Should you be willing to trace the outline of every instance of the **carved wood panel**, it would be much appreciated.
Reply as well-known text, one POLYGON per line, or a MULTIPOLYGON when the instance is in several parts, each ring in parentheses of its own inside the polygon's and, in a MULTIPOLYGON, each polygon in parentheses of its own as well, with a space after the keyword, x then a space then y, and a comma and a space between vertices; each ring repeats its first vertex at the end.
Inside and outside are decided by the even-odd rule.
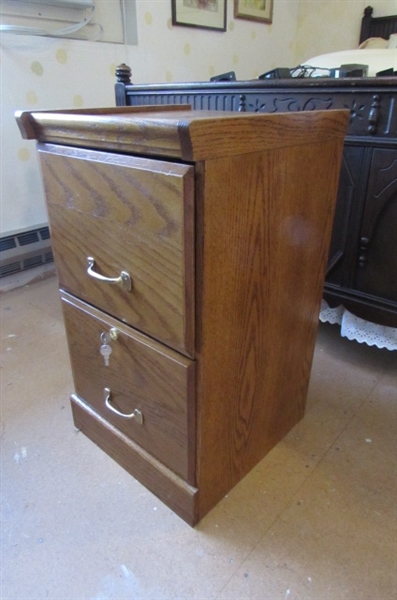
POLYGON ((129 96, 127 104, 138 105, 190 104, 194 110, 210 110, 267 113, 338 109, 343 108, 350 110, 350 121, 348 135, 355 136, 361 136, 392 137, 396 135, 397 127, 397 94, 369 91, 357 91, 353 88, 333 90, 323 90, 319 88, 292 88, 287 92, 269 88, 265 89, 235 89, 231 91, 216 91, 203 85, 202 88, 178 91, 170 89, 162 91, 145 91, 133 90, 129 96))
POLYGON ((341 286, 348 286, 350 277, 350 265, 352 261, 352 238, 358 239, 358 227, 354 227, 361 219, 360 191, 362 183, 362 177, 364 154, 364 149, 359 149, 355 147, 345 146, 339 182, 339 186, 334 220, 334 224, 329 255, 327 278, 327 282, 341 286))
POLYGON ((392 302, 397 306, 397 163, 397 150, 375 149, 372 157, 371 171, 359 239, 359 247, 357 251, 357 269, 354 285, 356 289, 375 296, 384 298, 392 302))

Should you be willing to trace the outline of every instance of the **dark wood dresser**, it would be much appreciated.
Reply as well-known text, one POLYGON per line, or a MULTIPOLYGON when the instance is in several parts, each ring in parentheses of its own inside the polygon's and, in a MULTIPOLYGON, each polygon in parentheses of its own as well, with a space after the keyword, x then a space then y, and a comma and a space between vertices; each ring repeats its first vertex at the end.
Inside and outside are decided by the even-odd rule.
POLYGON ((131 74, 129 67, 122 65, 117 69, 116 102, 117 106, 188 104, 196 110, 208 110, 265 113, 297 112, 341 108, 350 110, 350 121, 345 143, 343 159, 324 296, 331 307, 342 304, 357 316, 379 324, 397 327, 397 77, 334 79, 314 78, 197 83, 133 85, 130 80, 131 74))
POLYGON ((303 417, 317 328, 348 111, 326 111, 295 114, 255 115, 170 109, 124 109, 23 113, 17 117, 24 137, 37 139, 75 387, 72 404, 75 425, 189 523, 195 524, 303 417))

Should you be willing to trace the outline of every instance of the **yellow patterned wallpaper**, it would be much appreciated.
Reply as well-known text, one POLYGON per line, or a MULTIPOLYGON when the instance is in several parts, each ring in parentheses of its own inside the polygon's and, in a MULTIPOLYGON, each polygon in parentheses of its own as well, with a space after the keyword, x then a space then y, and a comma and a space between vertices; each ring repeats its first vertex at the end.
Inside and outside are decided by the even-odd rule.
MULTIPOLYGON (((3 35, 0 44, 1 93, 1 235, 46 223, 47 220, 34 143, 22 140, 14 118, 14 111, 20 109, 53 109, 110 106, 114 105, 114 73, 116 65, 125 62, 131 66, 134 83, 153 82, 204 81, 216 74, 234 70, 238 79, 254 79, 260 74, 277 66, 294 66, 313 55, 328 51, 345 49, 342 45, 357 39, 362 11, 369 0, 323 0, 274 0, 273 24, 265 24, 233 18, 233 0, 228 0, 227 29, 225 33, 171 25, 171 0, 137 0, 138 46, 132 46, 27 36, 3 35)), ((372 0, 371 3, 379 15, 378 5, 384 14, 392 14, 391 7, 397 0, 372 0)))

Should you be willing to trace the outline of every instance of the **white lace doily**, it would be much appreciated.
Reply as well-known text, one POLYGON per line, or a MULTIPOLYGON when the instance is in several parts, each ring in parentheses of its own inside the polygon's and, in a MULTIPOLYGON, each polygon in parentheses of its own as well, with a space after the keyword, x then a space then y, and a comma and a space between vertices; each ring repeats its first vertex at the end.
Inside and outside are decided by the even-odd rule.
POLYGON ((335 308, 330 308, 326 301, 322 300, 320 315, 320 321, 341 325, 341 336, 350 340, 354 340, 360 343, 365 343, 370 346, 376 346, 379 348, 385 348, 389 350, 397 350, 397 328, 393 328, 375 324, 360 318, 352 314, 341 305, 335 308))

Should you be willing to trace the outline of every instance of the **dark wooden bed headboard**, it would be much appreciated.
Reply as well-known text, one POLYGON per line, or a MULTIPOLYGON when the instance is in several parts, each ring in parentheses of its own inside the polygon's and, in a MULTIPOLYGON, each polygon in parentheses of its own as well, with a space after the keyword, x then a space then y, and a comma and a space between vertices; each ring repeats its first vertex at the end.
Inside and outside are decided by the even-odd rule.
POLYGON ((373 17, 373 8, 369 5, 364 11, 364 15, 362 19, 359 44, 367 39, 373 37, 380 37, 385 39, 389 38, 392 33, 397 33, 397 15, 386 16, 382 17, 373 17))

